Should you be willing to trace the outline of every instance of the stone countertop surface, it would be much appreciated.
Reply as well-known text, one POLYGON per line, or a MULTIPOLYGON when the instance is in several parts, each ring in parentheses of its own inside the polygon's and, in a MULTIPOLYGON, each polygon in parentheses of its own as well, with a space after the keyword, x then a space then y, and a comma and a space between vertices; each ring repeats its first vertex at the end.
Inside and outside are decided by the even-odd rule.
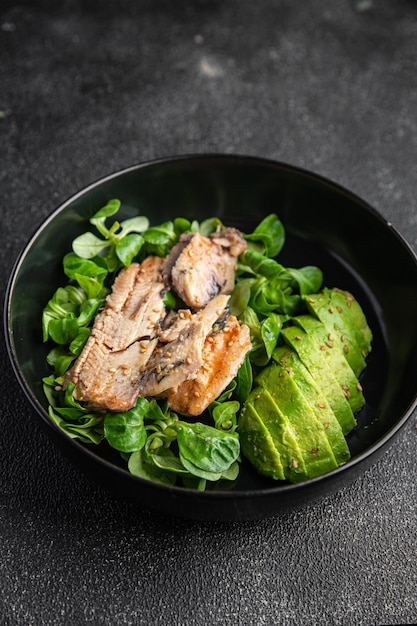
MULTIPOLYGON (((245 154, 270 158, 312 170, 352 190, 376 208, 417 248, 417 7, 415 0, 325 0, 300 4, 287 0, 193 0, 148 0, 105 3, 94 0, 2 1, 0 8, 0 64, 1 226, 0 267, 3 293, 15 259, 37 226, 66 198, 102 176, 137 163, 165 156, 208 152, 245 154)), ((352 485, 321 501, 264 521, 214 524, 159 517, 146 509, 140 511, 94 484, 65 459, 37 425, 15 379, 4 346, 1 352, 0 472, 0 622, 6 625, 104 624, 177 625, 388 625, 417 623, 417 443, 416 414, 412 415, 387 452, 352 485)))

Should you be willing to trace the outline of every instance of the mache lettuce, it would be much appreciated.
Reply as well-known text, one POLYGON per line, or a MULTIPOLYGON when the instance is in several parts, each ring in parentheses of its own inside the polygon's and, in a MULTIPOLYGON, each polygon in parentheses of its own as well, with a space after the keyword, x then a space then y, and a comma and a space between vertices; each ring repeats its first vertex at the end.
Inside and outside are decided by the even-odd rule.
MULTIPOLYGON (((282 327, 293 317, 305 310, 305 296, 320 290, 323 277, 319 268, 312 266, 297 268, 284 267, 276 260, 285 242, 284 227, 276 214, 271 214, 261 221, 252 233, 242 233, 248 244, 247 250, 239 257, 235 285, 230 300, 230 311, 243 323, 249 326, 252 345, 236 377, 197 422, 172 412, 165 400, 140 398, 131 410, 121 413, 90 411, 74 398, 74 387, 71 383, 64 388, 63 377, 80 354, 89 336, 96 314, 104 304, 114 279, 120 269, 135 261, 140 262, 149 255, 166 256, 183 233, 200 233, 206 236, 225 227, 216 216, 200 222, 179 218, 153 226, 145 216, 119 221, 114 219, 121 206, 120 200, 112 199, 89 219, 96 232, 87 231, 72 242, 72 249, 63 257, 63 270, 69 281, 56 290, 43 310, 42 323, 43 341, 50 345, 47 362, 53 372, 43 380, 51 420, 69 436, 85 444, 106 445, 118 451, 130 472, 145 479, 172 485, 177 484, 201 490, 218 481, 235 481, 238 477, 241 452, 238 430, 239 411, 253 388, 254 376, 269 364, 278 343, 282 327)), ((178 305, 176 296, 168 291, 164 296, 166 307, 175 309, 178 305)))

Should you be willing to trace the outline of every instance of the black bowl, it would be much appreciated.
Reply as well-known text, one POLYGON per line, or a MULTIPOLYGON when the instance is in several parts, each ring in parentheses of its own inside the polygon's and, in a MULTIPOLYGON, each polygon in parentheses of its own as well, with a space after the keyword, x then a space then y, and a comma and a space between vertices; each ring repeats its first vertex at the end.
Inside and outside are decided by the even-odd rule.
POLYGON ((340 186, 311 173, 280 163, 249 157, 212 155, 172 158, 139 165, 106 177, 78 193, 57 209, 36 232, 17 261, 8 285, 5 318, 7 347, 16 376, 37 418, 63 452, 82 470, 118 495, 166 514, 205 520, 246 520, 267 517, 330 493, 358 477, 390 444, 417 404, 417 258, 403 238, 368 204, 340 186), (40 322, 42 309, 58 285, 65 284, 61 258, 70 249, 71 241, 88 227, 88 218, 114 196, 123 202, 123 219, 139 212, 148 216, 153 224, 179 216, 200 220, 216 214, 224 223, 249 232, 266 215, 275 211, 284 223, 287 239, 279 258, 282 263, 290 266, 317 265, 323 269, 325 286, 336 286, 351 291, 363 306, 374 334, 373 350, 362 378, 367 403, 358 416, 358 425, 348 438, 352 456, 349 462, 330 473, 300 484, 282 484, 260 477, 243 461, 238 481, 221 490, 217 486, 204 492, 152 483, 131 475, 105 446, 85 446, 71 439, 50 422, 40 379, 49 373, 45 360, 48 348, 42 344, 40 322))

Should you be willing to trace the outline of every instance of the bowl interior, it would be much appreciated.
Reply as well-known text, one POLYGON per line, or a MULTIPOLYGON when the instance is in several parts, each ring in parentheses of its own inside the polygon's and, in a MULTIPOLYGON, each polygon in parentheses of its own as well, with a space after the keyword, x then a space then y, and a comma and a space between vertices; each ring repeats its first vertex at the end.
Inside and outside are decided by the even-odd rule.
MULTIPOLYGON (((350 463, 374 450, 397 430, 415 405, 417 386, 414 373, 417 365, 417 265, 415 256, 399 234, 376 212, 360 199, 336 185, 310 173, 278 163, 247 157, 215 156, 199 156, 160 161, 132 168, 108 177, 76 195, 51 215, 30 242, 18 262, 10 282, 7 299, 7 326, 9 351, 18 378, 33 405, 48 428, 53 428, 46 413, 47 405, 41 386, 42 376, 49 374, 45 359, 49 347, 42 344, 40 319, 42 308, 58 286, 65 283, 61 259, 70 249, 71 241, 89 227, 88 218, 111 198, 120 198, 123 207, 121 218, 130 217, 138 213, 148 216, 154 225, 179 216, 200 220, 215 214, 226 224, 248 232, 266 215, 274 211, 284 223, 288 239, 278 259, 289 266, 317 265, 323 270, 325 286, 345 288, 355 295, 364 309, 374 334, 373 350, 361 380, 367 403, 358 416, 358 426, 348 439, 353 458, 350 463)), ((277 492, 284 487, 258 476, 244 462, 238 482, 227 487, 234 493, 257 489, 273 489, 277 492)), ((103 445, 91 452, 119 465, 118 457, 103 445)))

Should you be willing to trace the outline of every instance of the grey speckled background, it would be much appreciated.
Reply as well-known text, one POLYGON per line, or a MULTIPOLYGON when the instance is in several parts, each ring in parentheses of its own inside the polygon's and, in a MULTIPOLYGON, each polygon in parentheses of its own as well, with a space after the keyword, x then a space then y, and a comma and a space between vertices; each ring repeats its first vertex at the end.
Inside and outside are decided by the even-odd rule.
MULTIPOLYGON (((352 189, 375 207, 399 229, 417 250, 417 2, 413 0, 327 0, 298 3, 287 0, 202 0, 97 2, 76 0, 16 2, 3 0, 0 6, 0 142, 1 236, 0 259, 2 292, 16 256, 37 225, 65 198, 97 178, 137 162, 169 155, 209 151, 265 156, 306 167, 352 189)), ((227 525, 213 525, 159 518, 147 511, 140 512, 92 484, 63 459, 31 417, 2 348, 1 355, 0 468, 0 623, 15 625, 89 624, 222 625, 353 625, 412 624, 417 622, 416 415, 410 420, 388 452, 353 485, 315 505, 266 521, 227 525)))

